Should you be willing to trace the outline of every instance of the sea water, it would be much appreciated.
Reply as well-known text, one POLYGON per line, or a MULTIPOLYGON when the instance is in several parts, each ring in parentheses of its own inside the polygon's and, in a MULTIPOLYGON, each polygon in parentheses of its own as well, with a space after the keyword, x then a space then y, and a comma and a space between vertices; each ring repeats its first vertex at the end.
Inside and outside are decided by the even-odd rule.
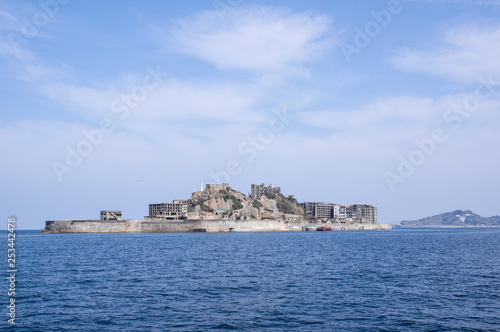
MULTIPOLYGON (((358 331, 371 330, 394 331, 430 330, 439 331, 500 331, 500 228, 477 229, 398 229, 387 231, 244 233, 113 234, 43 234, 27 231, 17 231, 16 320, 15 329, 7 322, 8 282, 0 283, 0 299, 3 303, 0 330, 43 331, 183 331, 226 330, 265 331, 358 331)), ((3 272, 7 270, 7 233, 4 232, 5 250, 3 272)))

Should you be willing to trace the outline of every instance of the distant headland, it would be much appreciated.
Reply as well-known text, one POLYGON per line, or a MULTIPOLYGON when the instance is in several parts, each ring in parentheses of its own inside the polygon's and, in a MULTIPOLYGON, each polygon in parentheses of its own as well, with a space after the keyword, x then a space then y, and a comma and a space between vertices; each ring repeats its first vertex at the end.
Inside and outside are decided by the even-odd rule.
POLYGON ((368 230, 391 229, 391 225, 377 223, 377 208, 371 205, 363 204, 353 204, 347 205, 322 202, 307 202, 299 203, 293 195, 284 196, 281 192, 281 188, 272 185, 258 184, 251 184, 251 191, 248 196, 231 188, 226 182, 222 184, 207 184, 205 188, 201 185, 200 191, 194 192, 189 200, 179 199, 169 203, 159 203, 149 204, 149 214, 142 219, 122 219, 122 211, 116 210, 101 210, 100 219, 90 220, 52 220, 46 221, 46 225, 42 233, 129 233, 152 232, 204 232, 271 231, 330 230, 368 230))
POLYGON ((500 216, 483 217, 468 210, 456 210, 454 211, 440 214, 416 220, 405 220, 400 223, 401 227, 500 227, 500 216))

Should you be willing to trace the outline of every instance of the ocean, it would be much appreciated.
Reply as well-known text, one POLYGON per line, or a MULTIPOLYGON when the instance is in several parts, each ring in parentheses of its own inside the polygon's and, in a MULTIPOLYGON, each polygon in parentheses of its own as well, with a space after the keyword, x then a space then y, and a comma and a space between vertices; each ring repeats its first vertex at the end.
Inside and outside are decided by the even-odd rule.
MULTIPOLYGON (((496 331, 500 331, 500 228, 396 229, 388 231, 245 233, 110 234, 40 234, 34 231, 18 231, 16 238, 16 327, 8 323, 8 280, 0 285, 2 309, 0 331, 219 331, 232 330, 255 331, 496 331)), ((7 234, 4 230, 5 249, 3 275, 7 276, 7 234)))

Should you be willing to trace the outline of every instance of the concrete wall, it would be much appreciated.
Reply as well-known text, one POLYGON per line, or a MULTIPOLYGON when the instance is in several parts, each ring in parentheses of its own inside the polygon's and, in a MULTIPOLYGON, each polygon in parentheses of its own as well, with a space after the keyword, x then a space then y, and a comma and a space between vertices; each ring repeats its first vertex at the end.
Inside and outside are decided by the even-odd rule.
POLYGON ((89 220, 70 220, 66 221, 48 221, 43 233, 140 233, 177 232, 189 232, 198 231, 215 232, 246 231, 287 231, 287 226, 284 222, 276 221, 236 221, 232 220, 214 221, 210 220, 200 221, 151 221, 135 220, 113 221, 89 220))
MULTIPOLYGON (((197 231, 206 232, 231 232, 288 231, 300 231, 306 226, 318 227, 318 224, 303 224, 297 223, 287 224, 282 221, 274 220, 267 221, 253 220, 245 221, 223 220, 214 221, 210 220, 186 221, 154 221, 132 220, 115 221, 87 220, 69 220, 65 221, 47 221, 46 226, 42 233, 158 233, 191 232, 197 231)), ((391 229, 391 225, 367 224, 352 224, 348 226, 344 224, 331 224, 332 230, 368 230, 391 229)))
POLYGON ((128 221, 110 220, 66 220, 64 221, 47 221, 46 226, 42 232, 43 233, 126 233, 126 225, 128 221))

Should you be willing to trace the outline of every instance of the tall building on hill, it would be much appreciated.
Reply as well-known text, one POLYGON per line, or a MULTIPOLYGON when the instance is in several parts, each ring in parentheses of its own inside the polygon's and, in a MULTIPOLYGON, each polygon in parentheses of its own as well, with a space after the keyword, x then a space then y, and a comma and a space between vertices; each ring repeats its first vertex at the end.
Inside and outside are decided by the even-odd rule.
POLYGON ((206 184, 206 186, 205 190, 209 193, 213 193, 217 192, 221 190, 227 190, 230 188, 228 183, 224 183, 222 184, 206 184))
POLYGON ((267 193, 276 195, 281 193, 281 188, 279 187, 274 187, 271 183, 267 188, 263 182, 261 185, 252 184, 251 187, 251 192, 250 197, 256 199, 260 199, 261 196, 267 193))

